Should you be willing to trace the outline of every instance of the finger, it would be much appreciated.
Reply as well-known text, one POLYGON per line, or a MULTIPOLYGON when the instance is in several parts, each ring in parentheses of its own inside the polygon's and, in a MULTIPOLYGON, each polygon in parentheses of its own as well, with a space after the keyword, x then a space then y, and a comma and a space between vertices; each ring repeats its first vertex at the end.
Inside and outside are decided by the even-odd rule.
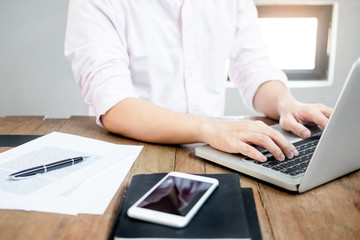
POLYGON ((307 120, 315 123, 319 125, 324 129, 328 121, 328 117, 324 114, 328 114, 327 110, 326 112, 325 110, 324 112, 314 108, 311 108, 308 114, 307 115, 307 120))
POLYGON ((306 108, 303 112, 301 112, 300 116, 295 116, 295 118, 299 118, 297 122, 304 123, 311 122, 321 126, 324 129, 332 112, 332 108, 330 108, 322 104, 314 104, 316 105, 311 105, 306 108))
POLYGON ((321 108, 321 112, 328 118, 330 117, 333 111, 333 108, 331 108, 325 105, 322 105, 321 108))
POLYGON ((278 146, 280 147, 282 151, 288 159, 292 159, 294 157, 299 155, 299 153, 295 146, 281 133, 280 132, 273 129, 274 133, 272 134, 272 138, 277 145, 278 146))
POLYGON ((263 147, 267 149, 276 159, 281 161, 285 159, 285 155, 288 158, 293 158, 293 157, 298 155, 299 154, 294 145, 285 138, 285 136, 279 132, 267 125, 264 126, 267 126, 262 129, 262 130, 258 132, 258 135, 253 136, 254 140, 253 143, 254 143, 263 147))
POLYGON ((320 106, 318 106, 322 115, 320 116, 321 120, 318 120, 321 122, 323 122, 318 124, 323 128, 325 128, 328 121, 333 111, 333 109, 322 104, 317 104, 320 106))
POLYGON ((293 132, 295 134, 300 137, 305 139, 310 137, 311 135, 311 131, 302 124, 298 122, 295 118, 291 117, 289 117, 285 120, 281 120, 280 123, 280 125, 284 130, 293 132))
POLYGON ((283 152, 279 146, 268 136, 266 135, 262 135, 258 134, 255 138, 254 136, 254 142, 255 144, 263 147, 269 151, 275 158, 277 160, 281 161, 285 160, 285 156, 283 152))
POLYGON ((253 159, 260 162, 265 162, 267 159, 268 158, 264 155, 254 147, 244 142, 239 142, 239 153, 240 153, 253 159))

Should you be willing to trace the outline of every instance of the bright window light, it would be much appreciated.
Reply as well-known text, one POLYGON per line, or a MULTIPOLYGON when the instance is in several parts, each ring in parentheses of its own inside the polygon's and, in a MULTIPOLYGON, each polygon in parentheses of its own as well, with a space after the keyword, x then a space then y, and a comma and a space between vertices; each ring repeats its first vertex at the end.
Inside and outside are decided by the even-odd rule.
POLYGON ((286 70, 311 69, 315 69, 316 40, 318 24, 318 19, 310 17, 308 18, 259 18, 259 23, 263 31, 264 40, 268 47, 269 54, 272 61, 275 66, 280 69, 286 70))

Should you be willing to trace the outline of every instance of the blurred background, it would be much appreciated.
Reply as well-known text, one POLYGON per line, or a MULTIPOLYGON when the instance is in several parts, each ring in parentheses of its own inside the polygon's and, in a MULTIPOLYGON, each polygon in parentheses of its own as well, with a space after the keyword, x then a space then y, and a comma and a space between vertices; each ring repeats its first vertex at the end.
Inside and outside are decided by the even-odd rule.
MULTIPOLYGON (((81 99, 80 89, 75 82, 69 61, 64 57, 64 39, 66 24, 68 0, 22 0, 6 1, 2 0, 0 12, 0 117, 12 115, 45 115, 52 118, 64 118, 74 115, 89 115, 89 108, 81 99)), ((275 65, 285 70, 289 77, 291 90, 297 99, 306 102, 321 102, 333 107, 352 64, 360 55, 360 0, 342 0, 336 1, 326 0, 308 0, 304 1, 290 0, 255 0, 259 11, 260 23, 264 30, 264 37, 269 45, 269 53, 273 55, 273 60, 275 65), (281 59, 288 60, 283 63, 281 59)), ((257 115, 249 110, 242 104, 238 91, 232 86, 231 79, 228 83, 226 107, 226 115, 257 115)))

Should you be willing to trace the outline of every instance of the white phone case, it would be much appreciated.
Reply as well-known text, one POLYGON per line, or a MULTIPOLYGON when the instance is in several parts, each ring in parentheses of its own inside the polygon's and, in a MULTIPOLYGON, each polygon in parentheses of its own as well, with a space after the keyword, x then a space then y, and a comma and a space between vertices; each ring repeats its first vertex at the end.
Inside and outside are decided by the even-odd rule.
POLYGON ((127 214, 129 217, 141 220, 179 228, 186 226, 196 213, 219 184, 217 179, 196 175, 177 172, 170 172, 128 209, 127 214))

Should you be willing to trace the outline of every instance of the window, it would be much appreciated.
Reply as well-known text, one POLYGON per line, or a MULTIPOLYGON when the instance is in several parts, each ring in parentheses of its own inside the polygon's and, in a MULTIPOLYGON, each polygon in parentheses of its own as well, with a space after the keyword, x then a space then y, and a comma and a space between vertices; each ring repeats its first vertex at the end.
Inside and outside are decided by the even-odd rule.
POLYGON ((268 46, 270 56, 275 66, 283 70, 287 75, 290 80, 328 80, 330 49, 330 37, 332 18, 333 5, 257 5, 259 19, 259 23, 263 30, 264 35, 264 39, 268 46))

